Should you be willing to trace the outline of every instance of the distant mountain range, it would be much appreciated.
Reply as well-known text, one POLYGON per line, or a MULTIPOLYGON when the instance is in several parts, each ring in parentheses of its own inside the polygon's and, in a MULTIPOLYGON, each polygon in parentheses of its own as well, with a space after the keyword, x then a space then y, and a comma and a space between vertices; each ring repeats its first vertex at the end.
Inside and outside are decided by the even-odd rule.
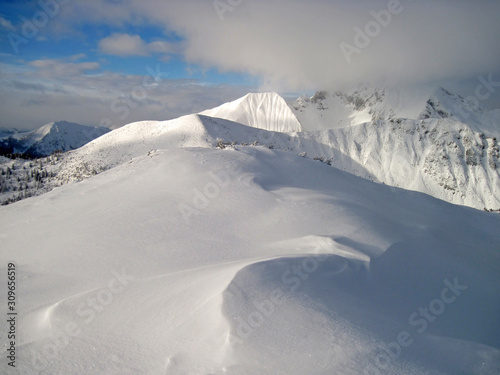
POLYGON ((15 154, 23 157, 34 158, 48 156, 57 151, 65 152, 71 150, 81 147, 91 141, 110 131, 110 129, 102 127, 97 128, 64 121, 58 121, 49 123, 29 132, 17 132, 12 129, 0 129, 0 155, 6 155, 15 154))

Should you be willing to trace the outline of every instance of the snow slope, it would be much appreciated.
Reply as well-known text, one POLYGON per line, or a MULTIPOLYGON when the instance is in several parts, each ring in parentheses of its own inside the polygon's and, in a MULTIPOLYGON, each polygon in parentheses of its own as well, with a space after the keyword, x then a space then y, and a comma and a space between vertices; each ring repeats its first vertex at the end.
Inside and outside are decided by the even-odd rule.
MULTIPOLYGON (((446 119, 417 121, 413 120, 379 121, 341 129, 301 133, 296 136, 296 148, 313 158, 320 158, 332 165, 361 177, 389 185, 422 192, 457 204, 461 204, 477 208, 500 209, 500 166, 498 141, 494 138, 475 132, 467 125, 446 119)), ((280 143, 269 141, 277 148, 281 148, 280 143)))
POLYGON ((253 127, 259 128, 272 131, 289 132, 302 131, 301 125, 293 113, 284 99, 276 93, 251 93, 233 102, 226 103, 218 107, 201 112, 200 114, 212 117, 217 117, 229 120, 253 127))
POLYGON ((490 110, 485 107, 480 105, 480 103, 477 99, 465 98, 459 95, 452 93, 445 89, 440 88, 427 100, 425 109, 419 116, 419 118, 446 118, 468 124, 474 130, 478 132, 483 132, 492 137, 500 138, 500 109, 490 110))
MULTIPOLYGON (((30 191, 21 194, 32 195, 45 192, 53 187, 92 176, 155 150, 182 147, 213 147, 222 140, 227 144, 257 144, 311 158, 319 159, 340 169, 372 181, 422 192, 456 204, 465 205, 479 209, 500 210, 499 146, 496 139, 474 131, 471 127, 448 118, 441 119, 377 121, 339 129, 289 133, 273 132, 246 126, 227 120, 200 115, 188 115, 175 120, 137 122, 108 133, 77 150, 58 156, 59 161, 49 160, 43 162, 43 168, 39 172, 52 177, 41 181, 42 187, 24 181, 25 171, 33 169, 18 162, 6 192, 0 195, 2 201, 18 197, 20 193, 11 189, 19 185, 28 187, 30 191)), ((4 184, 0 178, 0 188, 4 184)))
POLYGON ((385 88, 381 89, 362 87, 348 92, 336 92, 320 91, 311 97, 303 96, 290 103, 290 107, 300 122, 304 130, 321 130, 347 127, 380 120, 415 119, 440 119, 445 118, 467 124, 475 131, 482 132, 491 137, 500 137, 500 109, 490 110, 480 104, 479 100, 472 98, 464 98, 441 87, 434 92, 414 89, 410 90, 385 88))
POLYGON ((485 208, 498 210, 500 206, 500 174, 499 145, 496 139, 474 131, 465 124, 447 119, 435 120, 418 120, 376 121, 346 128, 284 134, 275 132, 249 132, 232 130, 232 125, 227 125, 228 131, 218 130, 218 134, 228 142, 247 143, 259 142, 259 144, 321 160, 340 169, 364 178, 389 185, 422 192, 453 203, 465 205, 481 209, 485 208))
MULTIPOLYGON (((130 124, 105 135, 75 151, 62 155, 57 162, 43 163, 47 174, 53 175, 41 191, 76 180, 92 176, 155 150, 182 147, 213 147, 222 139, 227 144, 257 144, 311 158, 319 159, 340 169, 372 181, 422 192, 447 201, 480 209, 486 208, 496 210, 500 208, 499 146, 496 140, 474 131, 466 125, 447 119, 380 121, 346 128, 307 132, 280 133, 253 128, 227 120, 200 115, 188 115, 175 120, 163 121, 147 121, 130 124)), ((15 171, 23 171, 23 165, 18 165, 15 171)))
MULTIPOLYGON (((121 129, 121 138, 106 135, 75 152, 108 165, 121 164, 89 179, 61 187, 43 195, 0 208, 1 264, 3 275, 8 261, 16 263, 19 299, 18 308, 17 369, 7 368, 5 357, 1 364, 3 373, 36 374, 381 374, 497 374, 500 370, 500 326, 498 322, 500 269, 499 232, 500 216, 442 202, 426 195, 373 183, 310 159, 263 147, 241 146, 213 149, 207 123, 212 121, 218 132, 245 132, 246 126, 190 115, 179 122, 148 123, 121 129), (150 132, 166 148, 147 151, 150 132), (133 153, 143 153, 128 160, 133 153)), ((2 303, 5 307, 6 283, 1 283, 2 303)))
POLYGON ((347 127, 378 120, 393 120, 399 118, 417 119, 425 108, 426 102, 432 93, 425 90, 410 90, 386 88, 382 89, 361 87, 350 91, 331 93, 327 91, 320 91, 311 97, 303 96, 290 103, 290 107, 300 122, 304 130, 320 130, 347 127))
POLYGON ((55 151, 66 151, 75 149, 110 131, 104 127, 96 128, 63 121, 59 121, 46 124, 39 128, 29 132, 23 132, 14 134, 0 142, 0 147, 8 151, 8 153, 17 153, 32 157, 39 157, 51 155, 55 151))

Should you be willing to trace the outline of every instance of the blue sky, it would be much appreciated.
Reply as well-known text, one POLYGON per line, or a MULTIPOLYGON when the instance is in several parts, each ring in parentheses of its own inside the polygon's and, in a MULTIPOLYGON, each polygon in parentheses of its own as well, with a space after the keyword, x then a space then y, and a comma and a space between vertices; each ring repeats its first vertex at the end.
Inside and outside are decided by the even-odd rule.
POLYGON ((144 43, 160 42, 174 45, 183 43, 183 38, 174 32, 159 26, 144 24, 131 24, 115 25, 103 22, 97 23, 77 22, 67 32, 59 33, 51 25, 54 18, 60 16, 64 7, 71 7, 75 2, 68 0, 14 1, 2 0, 0 4, 0 16, 10 27, 4 25, 0 45, 1 51, 7 55, 2 59, 12 62, 21 60, 28 61, 42 59, 62 59, 84 54, 80 61, 100 61, 100 66, 95 72, 111 71, 126 74, 144 74, 143 67, 156 65, 159 61, 168 72, 171 79, 193 79, 212 84, 255 85, 256 79, 247 74, 228 72, 221 72, 217 69, 212 67, 202 67, 196 64, 187 63, 180 54, 150 51, 144 56, 134 54, 132 50, 128 55, 118 55, 114 52, 99 48, 99 42, 114 34, 139 36, 144 43), (39 16, 44 13, 49 16, 39 16), (32 24, 36 28, 29 28, 32 24), (32 37, 31 30, 35 30, 32 37), (59 3, 68 1, 63 5, 59 3))
MULTIPOLYGON (((144 118, 167 119, 209 108, 237 98, 250 91, 259 91, 259 79, 245 72, 221 71, 217 66, 203 65, 187 61, 177 49, 186 39, 163 25, 153 25, 146 22, 115 22, 109 19, 95 22, 82 19, 69 23, 69 18, 75 19, 67 9, 78 6, 76 1, 43 0, 39 1, 0 1, 0 49, 1 63, 0 78, 17 96, 18 100, 3 108, 0 126, 30 129, 54 120, 66 119, 95 126, 102 125, 115 127, 144 118), (171 91, 178 89, 179 97, 160 111, 158 103, 136 102, 131 97, 134 88, 141 87, 144 77, 160 73, 162 84, 171 91), (57 97, 57 90, 63 90, 62 95, 76 96, 81 102, 77 104, 57 97), (125 117, 122 111, 116 111, 127 99, 132 102, 129 115, 125 117), (102 95, 83 94, 77 91, 86 91, 99 89, 102 95), (94 106, 98 115, 88 112, 88 106, 94 106), (105 103, 95 103, 97 97, 105 103), (81 86, 82 82, 88 86, 87 90, 81 86), (183 99, 186 103, 174 103, 183 99), (66 110, 61 110, 60 106, 67 106, 66 110), (109 47, 113 43, 119 47, 109 47)), ((157 96, 160 101, 168 100, 168 96, 162 95, 157 88, 148 88, 148 100, 154 101, 157 96)), ((4 91, 4 98, 14 99, 4 91)))
MULTIPOLYGON (((341 0, 66 0, 0 1, 0 126, 30 129, 51 121, 66 120, 91 125, 119 126, 142 119, 168 119, 210 108, 254 91, 275 91, 290 98, 322 89, 332 90, 349 89, 361 84, 380 86, 444 86, 465 96, 472 94, 479 78, 491 74, 500 82, 500 53, 497 47, 500 28, 497 18, 500 11, 500 2, 483 0, 472 2, 459 1, 361 0, 356 2, 341 0), (144 85, 145 78, 156 75, 154 84, 144 85), (358 30, 372 35, 360 37, 358 30), (345 46, 352 48, 347 55, 345 46)), ((500 87, 484 104, 500 108, 500 87)))

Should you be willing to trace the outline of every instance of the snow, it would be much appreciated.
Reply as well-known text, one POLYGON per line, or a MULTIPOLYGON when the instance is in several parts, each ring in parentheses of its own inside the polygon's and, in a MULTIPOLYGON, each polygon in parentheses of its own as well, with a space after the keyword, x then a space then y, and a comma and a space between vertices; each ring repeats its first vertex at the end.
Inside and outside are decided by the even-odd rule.
POLYGON ((16 129, 12 129, 8 128, 0 127, 0 139, 6 138, 18 132, 16 129))
POLYGON ((16 133, 3 141, 6 142, 13 142, 14 152, 22 154, 25 153, 29 155, 38 157, 51 155, 55 151, 66 151, 76 149, 84 145, 94 139, 110 131, 104 127, 97 128, 64 121, 50 122, 33 131, 16 133))
POLYGON ((320 91, 310 98, 303 96, 288 104, 300 122, 304 130, 310 131, 340 128, 359 125, 363 123, 379 120, 392 120, 400 118, 417 119, 425 108, 426 102, 432 93, 424 89, 385 88, 381 89, 366 87, 365 86, 349 91, 331 93, 327 91, 320 91))
POLYGON ((179 147, 210 147, 216 144, 217 138, 229 143, 258 144, 297 154, 305 154, 310 158, 322 158, 337 168, 370 180, 425 193, 451 202, 481 209, 500 209, 500 185, 498 151, 498 141, 475 132, 469 126, 448 119, 432 120, 379 121, 346 128, 311 132, 282 133, 259 130, 229 121, 201 115, 188 115, 179 119, 162 122, 147 122, 135 123, 108 134, 89 144, 71 155, 59 176, 59 180, 72 179, 67 175, 84 165, 97 170, 104 170, 156 149, 179 147))
MULTIPOLYGON (((449 118, 440 119, 375 121, 345 128, 286 133, 253 128, 227 120, 200 115, 190 115, 167 121, 145 121, 133 123, 102 136, 79 149, 63 155, 58 162, 43 162, 47 173, 56 176, 46 181, 40 191, 30 191, 32 195, 49 190, 53 187, 92 176, 155 150, 182 147, 214 147, 220 139, 227 143, 244 144, 257 144, 322 160, 335 167, 372 181, 422 192, 447 201, 480 209, 486 208, 496 210, 500 209, 500 166, 498 141, 474 130, 469 126, 449 118)), ((13 179, 17 180, 16 173, 21 173, 20 178, 24 178, 23 166, 18 163, 13 179)), ((16 194, 8 191, 1 196, 4 200, 16 194)))
MULTIPOLYGON (((373 121, 312 131, 304 122, 299 127, 290 120, 291 109, 273 94, 258 94, 218 108, 218 118, 202 113, 167 121, 141 121, 109 132, 78 149, 42 163, 55 176, 44 183, 53 191, 0 208, 0 267, 4 276, 8 262, 16 263, 18 300, 16 370, 2 360, 1 373, 38 374, 282 374, 497 375, 500 371, 500 248, 500 215, 462 206, 499 208, 498 142, 479 126, 444 116, 425 119, 425 104, 421 118, 399 119, 370 93, 365 102, 380 115, 373 121)), ((450 107, 444 96, 431 107, 438 111, 450 107)), ((6 307, 7 284, 0 283, 2 302, 6 307)), ((12 173, 26 173, 20 160, 12 173)), ((337 97, 355 103, 355 98, 337 97)), ((317 97, 315 104, 328 101, 317 97)))
POLYGON ((245 125, 271 131, 289 132, 302 131, 302 126, 283 98, 276 93, 251 93, 235 101, 227 103, 215 108, 201 112, 200 114, 212 117, 216 117, 225 119, 240 123, 245 125))
POLYGON ((474 130, 478 132, 483 132, 491 137, 500 137, 500 109, 490 110, 480 104, 480 101, 474 97, 464 98, 458 95, 452 93, 445 89, 440 88, 427 101, 425 110, 420 114, 420 118, 449 118, 452 120, 468 124, 474 130))
MULTIPOLYGON (((364 374, 497 374, 500 362, 498 312, 499 250, 498 216, 450 204, 425 195, 376 184, 318 162, 289 153, 252 146, 221 149, 186 146, 152 151, 79 183, 65 185, 46 194, 0 208, 3 269, 9 260, 16 262, 19 282, 19 312, 18 373, 63 374, 99 373, 114 374, 364 374), (409 317, 421 307, 435 312, 432 323, 421 317, 410 325, 409 317), (451 293, 447 282, 467 287, 451 293), (387 348, 397 353, 384 363, 387 348), (406 345, 397 351, 398 336, 406 345)), ((197 130, 193 117, 182 120, 197 130)), ((170 123, 164 133, 179 131, 170 123)))

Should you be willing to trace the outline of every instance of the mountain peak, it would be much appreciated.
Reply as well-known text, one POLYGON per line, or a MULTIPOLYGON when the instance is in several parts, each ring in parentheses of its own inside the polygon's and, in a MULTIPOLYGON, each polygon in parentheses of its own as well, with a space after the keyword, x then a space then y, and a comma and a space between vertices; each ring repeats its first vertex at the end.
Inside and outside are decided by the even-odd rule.
POLYGON ((109 132, 109 129, 100 127, 101 128, 92 127, 66 121, 51 122, 31 131, 13 134, 8 137, 3 139, 0 145, 0 150, 2 154, 23 154, 30 157, 36 157, 47 156, 59 150, 64 152, 78 148, 106 133, 109 132))
POLYGON ((253 127, 271 131, 290 132, 302 131, 302 126, 284 99, 278 94, 274 92, 267 92, 263 93, 250 93, 234 101, 227 103, 215 108, 201 112, 200 114, 212 117, 217 117, 229 120, 253 127))
POLYGON ((419 114, 418 119, 437 118, 435 119, 449 118, 467 124, 477 131, 484 132, 490 135, 495 136, 500 135, 500 131, 497 126, 500 122, 500 110, 490 110, 479 102, 475 97, 469 97, 465 98, 440 86, 427 100, 421 113, 419 114))

